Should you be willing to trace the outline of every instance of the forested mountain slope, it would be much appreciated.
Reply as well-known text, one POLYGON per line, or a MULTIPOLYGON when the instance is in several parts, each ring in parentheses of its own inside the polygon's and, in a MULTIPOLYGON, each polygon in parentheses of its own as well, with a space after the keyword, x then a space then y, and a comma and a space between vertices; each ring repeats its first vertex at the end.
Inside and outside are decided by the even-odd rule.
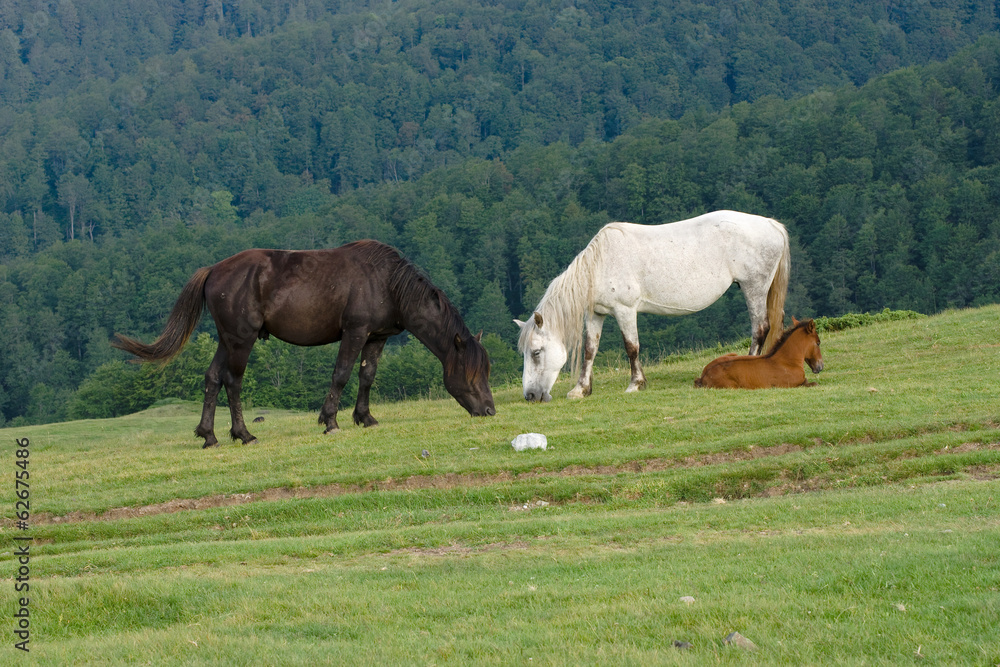
MULTIPOLYGON (((119 358, 106 344, 113 331, 153 336, 192 270, 251 246, 311 248, 372 236, 396 245, 427 272, 465 312, 471 327, 498 334, 493 351, 507 356, 514 333, 509 316, 528 312, 544 288, 603 223, 614 218, 659 224, 723 206, 779 217, 792 231, 794 264, 788 312, 801 316, 893 307, 928 312, 1000 299, 1000 165, 1000 53, 995 8, 974 11, 969 3, 509 3, 155 2, 76 3, 6 2, 0 12, 0 414, 4 420, 42 421, 67 417, 75 389, 96 369, 119 358)), ((643 345, 653 352, 741 337, 749 325, 738 292, 703 315, 644 321, 643 345)), ((308 376, 328 376, 321 353, 273 348, 256 355, 262 402, 308 376)))
POLYGON ((96 235, 145 226, 152 215, 185 214, 198 205, 200 189, 227 189, 244 215, 258 208, 285 213, 300 178, 327 179, 336 193, 364 184, 410 179, 470 156, 493 158, 523 144, 612 139, 650 117, 676 119, 692 109, 717 109, 770 95, 792 98, 826 87, 865 83, 873 75, 945 58, 999 27, 995 5, 951 0, 870 3, 856 0, 772 2, 472 2, 445 0, 356 3, 331 0, 177 0, 100 2, 9 0, 0 11, 0 134, 3 138, 4 211, 41 209, 57 223, 61 235, 96 235))

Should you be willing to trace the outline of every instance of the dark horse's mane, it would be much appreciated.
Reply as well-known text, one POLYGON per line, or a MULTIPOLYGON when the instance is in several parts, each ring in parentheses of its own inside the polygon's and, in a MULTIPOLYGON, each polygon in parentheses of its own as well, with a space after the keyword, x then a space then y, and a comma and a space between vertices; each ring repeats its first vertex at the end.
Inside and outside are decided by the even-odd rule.
POLYGON ((358 247, 365 252, 365 258, 371 264, 385 269, 389 275, 388 282, 389 292, 401 309, 412 308, 421 303, 440 303, 443 319, 440 323, 440 328, 448 337, 457 334, 466 345, 466 351, 462 358, 465 368, 466 375, 470 381, 475 381, 483 367, 488 368, 488 357, 483 346, 470 343, 472 336, 458 310, 441 290, 434 285, 422 270, 400 254, 395 248, 377 241, 365 240, 357 243, 358 247))
POLYGON ((814 324, 814 319, 808 319, 806 320, 798 321, 795 325, 788 329, 784 330, 765 356, 771 356, 786 342, 795 331, 809 326, 814 324))

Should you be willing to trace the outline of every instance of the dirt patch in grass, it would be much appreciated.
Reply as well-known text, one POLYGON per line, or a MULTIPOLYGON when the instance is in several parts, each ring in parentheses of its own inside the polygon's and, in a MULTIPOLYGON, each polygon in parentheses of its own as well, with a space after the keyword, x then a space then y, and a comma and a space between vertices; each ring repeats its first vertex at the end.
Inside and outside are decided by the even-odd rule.
MULTIPOLYGON (((448 489, 485 486, 518 480, 575 476, 610 476, 707 466, 724 465, 732 462, 782 456, 804 450, 802 446, 791 444, 780 444, 769 447, 754 447, 748 450, 688 456, 683 458, 660 458, 626 462, 621 464, 593 466, 574 465, 555 471, 540 469, 518 473, 503 471, 496 473, 450 473, 431 475, 416 475, 400 479, 389 478, 351 485, 337 483, 311 487, 278 487, 250 493, 222 494, 192 499, 177 499, 145 506, 113 508, 102 513, 74 512, 60 516, 40 512, 32 516, 32 524, 57 524, 93 521, 111 521, 193 510, 200 510, 242 505, 253 502, 321 498, 377 491, 448 489)), ((773 496, 820 490, 828 485, 822 480, 803 479, 785 482, 768 488, 758 495, 773 496)), ((1000 450, 999 443, 968 443, 935 451, 935 455, 948 455, 980 450, 1000 450)), ((968 467, 964 472, 976 480, 991 480, 1000 478, 1000 466, 981 466, 968 467)), ((0 522, 5 527, 15 524, 13 519, 3 518, 0 522)))
POLYGON ((973 479, 980 481, 991 481, 1000 479, 1000 465, 988 466, 983 465, 979 466, 973 466, 966 469, 965 472, 973 479))
POLYGON ((439 556, 437 557, 460 555, 474 555, 491 552, 529 549, 531 545, 523 541, 492 543, 478 546, 452 545, 437 547, 412 547, 393 550, 381 555, 386 556, 414 556, 418 557, 439 556))

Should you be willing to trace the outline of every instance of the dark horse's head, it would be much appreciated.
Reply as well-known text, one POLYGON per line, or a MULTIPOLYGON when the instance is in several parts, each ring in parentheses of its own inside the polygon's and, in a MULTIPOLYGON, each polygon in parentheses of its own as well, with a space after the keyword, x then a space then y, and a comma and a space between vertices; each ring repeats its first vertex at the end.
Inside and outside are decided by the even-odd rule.
POLYGON ((446 355, 443 361, 444 373, 444 387, 472 416, 492 416, 496 414, 494 402, 489 383, 490 364, 488 356, 480 341, 480 336, 467 335, 464 339, 461 333, 455 333, 453 347, 446 355))
POLYGON ((438 357, 444 368, 444 387, 472 416, 492 416, 497 413, 489 384, 490 364, 488 355, 480 340, 481 335, 472 336, 457 309, 453 306, 441 290, 434 286, 426 276, 394 249, 380 244, 369 246, 369 261, 374 264, 385 264, 390 266, 389 291, 398 305, 404 326, 438 357))

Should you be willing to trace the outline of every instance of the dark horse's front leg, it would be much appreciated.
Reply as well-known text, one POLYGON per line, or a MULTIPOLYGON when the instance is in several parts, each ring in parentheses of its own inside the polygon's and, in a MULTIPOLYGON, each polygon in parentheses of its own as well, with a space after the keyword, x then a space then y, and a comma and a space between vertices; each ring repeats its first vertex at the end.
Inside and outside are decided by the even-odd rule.
POLYGON ((330 389, 319 415, 318 423, 325 424, 325 434, 338 431, 337 415, 341 394, 352 373, 354 364, 366 342, 368 336, 362 333, 354 332, 349 334, 345 333, 341 341, 330 389))
POLYGON ((368 427, 378 425, 377 420, 370 413, 369 404, 370 390, 374 380, 379 359, 386 343, 386 339, 369 340, 361 350, 361 363, 359 373, 359 386, 356 404, 353 414, 354 423, 368 427))

